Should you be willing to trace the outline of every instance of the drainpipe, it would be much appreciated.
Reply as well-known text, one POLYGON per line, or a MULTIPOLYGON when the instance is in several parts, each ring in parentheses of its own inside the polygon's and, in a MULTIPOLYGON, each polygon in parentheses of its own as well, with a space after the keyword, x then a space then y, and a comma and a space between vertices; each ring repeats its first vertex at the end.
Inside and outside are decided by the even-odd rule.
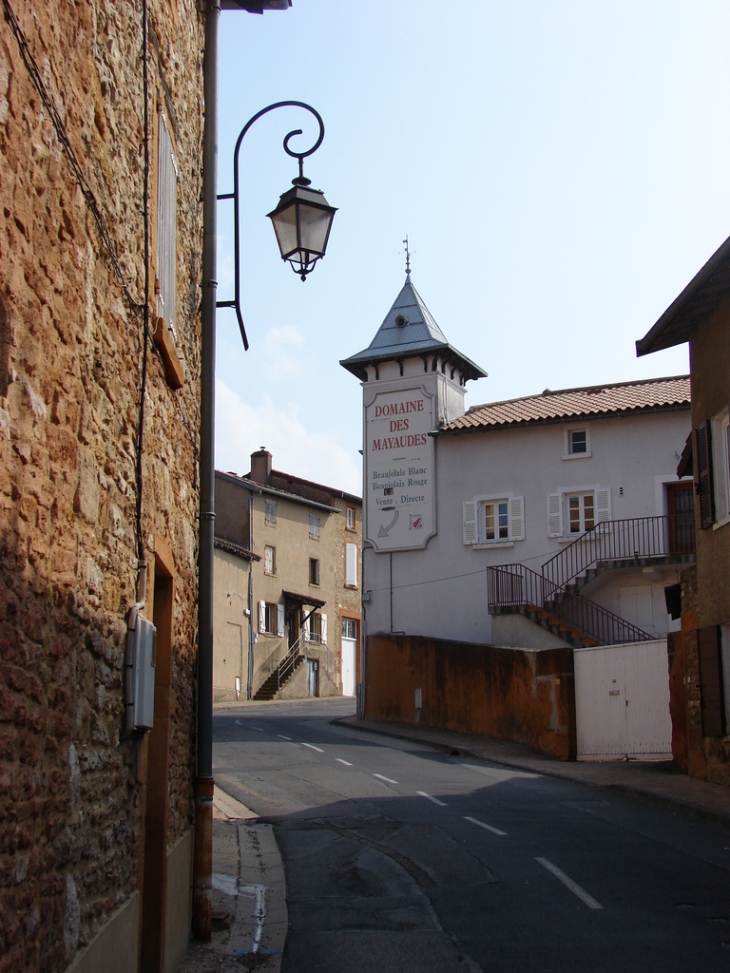
POLYGON ((195 937, 209 942, 212 934, 212 834, 214 785, 212 759, 213 608, 214 528, 215 463, 214 456, 215 400, 215 340, 217 285, 217 260, 216 247, 217 213, 218 41, 220 14, 220 0, 207 0, 205 18, 204 87, 205 114, 203 152, 203 214, 201 376, 199 570, 197 724, 197 762, 195 788, 195 864, 193 910, 193 930, 195 937))

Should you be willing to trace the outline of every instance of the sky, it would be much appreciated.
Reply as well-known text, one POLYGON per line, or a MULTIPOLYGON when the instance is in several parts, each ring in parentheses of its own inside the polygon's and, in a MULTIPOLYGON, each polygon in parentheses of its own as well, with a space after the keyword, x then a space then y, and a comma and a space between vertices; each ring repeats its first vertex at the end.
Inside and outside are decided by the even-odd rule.
MULTIPOLYGON (((222 12, 220 45, 219 194, 233 189, 233 149, 240 129, 262 107, 284 99, 308 102, 322 115, 327 130, 321 148, 305 161, 305 174, 337 210, 326 256, 303 283, 280 258, 268 214, 298 172, 281 146, 286 133, 302 127, 301 148, 310 148, 317 129, 306 112, 279 108, 253 124, 240 151, 242 311, 251 348, 244 352, 233 310, 218 310, 217 334, 216 467, 241 474, 249 472, 251 452, 264 445, 272 454, 275 468, 353 493, 361 494, 362 388, 338 362, 368 346, 405 282, 404 238, 409 235, 413 283, 450 343, 489 374, 467 386, 467 406, 558 389, 687 373, 687 346, 636 359, 635 345, 730 233, 730 57, 730 4, 723 0, 371 0, 295 0, 292 9, 258 15, 222 12)), ((233 296, 233 211, 231 202, 219 203, 219 300, 233 296)))

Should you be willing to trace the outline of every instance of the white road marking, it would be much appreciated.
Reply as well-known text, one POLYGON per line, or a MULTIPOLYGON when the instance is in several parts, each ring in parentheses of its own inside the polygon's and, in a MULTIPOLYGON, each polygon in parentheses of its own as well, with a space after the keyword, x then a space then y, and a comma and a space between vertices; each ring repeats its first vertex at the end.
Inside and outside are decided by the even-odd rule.
POLYGON ((257 732, 265 732, 264 729, 257 727, 253 726, 249 728, 252 729, 257 732))
POLYGON ((373 776, 385 782, 393 784, 398 784, 398 781, 393 780, 387 777, 377 773, 374 773, 373 776))
POLYGON ((545 868, 550 872, 590 908, 596 910, 600 910, 604 907, 599 903, 560 869, 548 860, 537 856, 536 860, 545 868))
POLYGON ((474 824, 499 836, 506 836, 507 833, 494 827, 487 824, 473 817, 465 816, 465 820, 466 820, 474 824))
POLYGON ((306 743, 302 743, 303 746, 307 747, 316 751, 320 753, 324 753, 324 750, 320 748, 310 744, 306 743))
POLYGON ((291 742, 291 738, 281 734, 277 734, 278 738, 282 739, 286 741, 291 742))
POLYGON ((346 766, 353 766, 353 764, 341 758, 335 758, 337 761, 346 766))
POLYGON ((430 801, 437 805, 442 807, 446 807, 447 805, 446 803, 431 795, 425 792, 421 791, 415 792, 420 796, 426 798, 430 801))

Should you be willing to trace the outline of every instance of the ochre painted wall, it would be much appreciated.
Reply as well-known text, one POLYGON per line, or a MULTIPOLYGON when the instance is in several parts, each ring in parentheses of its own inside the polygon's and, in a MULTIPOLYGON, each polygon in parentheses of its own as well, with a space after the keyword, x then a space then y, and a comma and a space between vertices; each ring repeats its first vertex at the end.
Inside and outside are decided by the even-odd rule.
POLYGON ((573 759, 576 753, 573 655, 570 648, 537 651, 477 645, 418 637, 376 635, 367 638, 367 678, 366 715, 372 718, 406 722, 479 734, 531 744, 560 759, 573 759), (421 687, 422 705, 420 715, 415 712, 415 690, 421 687))

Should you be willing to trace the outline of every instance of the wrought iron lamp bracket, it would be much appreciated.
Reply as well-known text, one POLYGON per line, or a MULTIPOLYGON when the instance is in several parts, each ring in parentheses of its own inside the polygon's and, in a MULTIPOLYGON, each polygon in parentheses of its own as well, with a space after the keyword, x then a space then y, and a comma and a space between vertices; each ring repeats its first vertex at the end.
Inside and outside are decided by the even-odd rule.
POLYGON ((233 193, 217 195, 218 200, 234 199, 234 262, 235 296, 233 301, 217 301, 216 308, 231 307, 235 309, 244 348, 248 350, 249 346, 240 306, 240 231, 239 208, 240 189, 239 170, 239 154, 242 141, 254 123, 261 117, 278 108, 293 107, 305 109, 313 115, 319 126, 319 134, 312 147, 302 152, 294 151, 290 146, 290 140, 303 134, 303 129, 296 129, 288 133, 283 140, 283 148, 287 155, 298 160, 300 174, 292 181, 296 185, 308 186, 311 182, 303 174, 303 160, 314 153, 321 145, 325 132, 323 120, 317 111, 308 104, 298 101, 281 101, 267 106, 252 116, 239 133, 234 150, 234 188, 233 193))

